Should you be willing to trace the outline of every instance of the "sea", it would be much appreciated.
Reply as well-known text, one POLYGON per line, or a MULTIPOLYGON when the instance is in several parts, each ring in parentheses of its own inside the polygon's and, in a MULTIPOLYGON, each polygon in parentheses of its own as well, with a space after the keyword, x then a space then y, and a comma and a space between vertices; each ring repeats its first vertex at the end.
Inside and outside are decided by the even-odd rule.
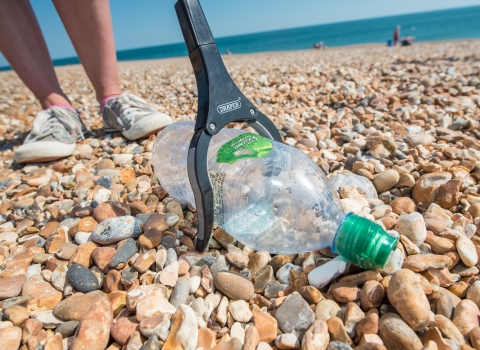
MULTIPOLYGON (((250 34, 216 38, 216 42, 222 54, 228 51, 234 54, 239 54, 272 51, 300 50, 313 48, 314 43, 321 42, 330 47, 369 43, 385 43, 392 38, 392 34, 396 25, 401 25, 401 36, 409 35, 415 37, 417 42, 426 41, 436 41, 473 38, 480 38, 480 6, 470 7, 377 18, 288 29, 250 34)), ((173 44, 118 51, 117 56, 119 61, 152 59, 187 56, 186 45, 182 42, 173 44)), ((53 64, 58 66, 80 63, 77 57, 54 59, 53 64)), ((9 67, 0 67, 0 70, 8 70, 9 67)))

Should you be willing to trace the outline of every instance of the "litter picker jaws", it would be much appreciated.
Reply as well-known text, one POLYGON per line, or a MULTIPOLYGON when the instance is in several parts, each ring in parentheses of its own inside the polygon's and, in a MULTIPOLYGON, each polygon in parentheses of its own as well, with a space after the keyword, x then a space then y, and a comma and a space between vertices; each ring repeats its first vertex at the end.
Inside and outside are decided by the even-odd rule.
POLYGON ((234 122, 247 122, 258 134, 282 143, 281 137, 273 122, 260 112, 257 107, 246 98, 233 81, 226 69, 202 9, 198 0, 177 0, 175 8, 196 78, 198 93, 198 109, 194 133, 189 148, 187 161, 189 180, 194 194, 198 220, 198 231, 194 248, 201 253, 207 249, 212 232, 214 219, 214 196, 207 166, 207 157, 209 145, 213 135, 215 135, 228 124, 234 122))

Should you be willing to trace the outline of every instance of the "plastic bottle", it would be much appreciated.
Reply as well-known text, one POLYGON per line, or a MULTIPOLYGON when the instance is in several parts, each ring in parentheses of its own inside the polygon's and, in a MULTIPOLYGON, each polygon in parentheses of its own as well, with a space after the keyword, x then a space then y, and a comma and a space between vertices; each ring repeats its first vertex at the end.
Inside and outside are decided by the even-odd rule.
MULTIPOLYGON (((333 251, 341 255, 347 260, 365 268, 383 267, 391 251, 396 247, 398 240, 385 232, 377 223, 350 213, 345 215, 337 194, 324 174, 314 162, 298 149, 237 129, 223 129, 213 137, 208 154, 208 164, 211 182, 215 193, 215 223, 240 242, 259 251, 267 251, 273 254, 296 254, 320 249, 331 246, 333 251)), ((187 171, 187 155, 194 128, 194 122, 173 123, 160 132, 154 146, 152 159, 156 174, 163 188, 173 197, 195 205, 187 171)))

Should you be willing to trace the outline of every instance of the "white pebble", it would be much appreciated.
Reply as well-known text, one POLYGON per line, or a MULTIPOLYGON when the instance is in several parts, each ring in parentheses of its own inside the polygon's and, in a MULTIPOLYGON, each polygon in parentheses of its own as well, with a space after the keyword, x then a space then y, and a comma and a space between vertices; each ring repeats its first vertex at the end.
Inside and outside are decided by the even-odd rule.
POLYGON ((457 239, 456 243, 456 247, 462 261, 467 267, 471 267, 476 265, 478 261, 478 257, 474 243, 466 236, 462 236, 457 239))
POLYGON ((33 264, 29 266, 26 271, 27 277, 29 279, 34 275, 40 274, 41 272, 41 264, 33 264))
POLYGON ((319 289, 323 288, 332 280, 342 274, 347 268, 349 264, 342 256, 338 256, 330 261, 316 268, 309 273, 308 278, 310 285, 314 286, 319 289))
POLYGON ((194 276, 189 278, 189 283, 190 287, 189 292, 191 294, 195 293, 198 289, 200 285, 201 281, 201 278, 198 276, 194 276))
POLYGON ((249 308, 247 303, 243 300, 236 300, 238 301, 234 301, 230 302, 230 304, 228 308, 234 320, 240 322, 249 322, 253 315, 249 308))

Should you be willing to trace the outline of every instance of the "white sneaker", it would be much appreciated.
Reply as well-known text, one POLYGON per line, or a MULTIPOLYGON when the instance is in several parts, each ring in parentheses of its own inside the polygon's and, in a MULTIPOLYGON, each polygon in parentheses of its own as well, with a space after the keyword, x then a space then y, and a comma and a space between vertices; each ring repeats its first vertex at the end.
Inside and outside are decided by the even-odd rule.
POLYGON ((19 163, 40 162, 47 162, 72 155, 76 147, 76 143, 77 139, 82 138, 85 128, 78 114, 67 108, 61 107, 52 107, 38 113, 35 118, 33 124, 33 128, 25 140, 23 145, 15 151, 14 156, 15 162, 19 163))
POLYGON ((102 111, 101 110, 105 132, 121 132, 128 140, 136 140, 148 136, 157 132, 173 122, 170 116, 158 112, 154 106, 143 99, 130 93, 124 93, 107 101, 102 111))

